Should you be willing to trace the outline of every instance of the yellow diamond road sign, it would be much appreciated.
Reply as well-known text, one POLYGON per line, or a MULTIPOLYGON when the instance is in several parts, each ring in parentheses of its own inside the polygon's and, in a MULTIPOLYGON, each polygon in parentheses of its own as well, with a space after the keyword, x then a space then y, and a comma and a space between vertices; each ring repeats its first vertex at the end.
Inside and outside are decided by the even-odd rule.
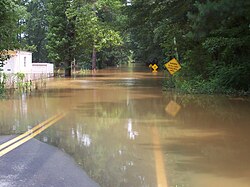
POLYGON ((177 60, 174 58, 173 59, 166 63, 165 66, 167 68, 171 75, 172 75, 180 69, 181 69, 181 67, 177 60))
POLYGON ((154 70, 151 72, 157 72, 158 67, 155 63, 151 68, 154 70))

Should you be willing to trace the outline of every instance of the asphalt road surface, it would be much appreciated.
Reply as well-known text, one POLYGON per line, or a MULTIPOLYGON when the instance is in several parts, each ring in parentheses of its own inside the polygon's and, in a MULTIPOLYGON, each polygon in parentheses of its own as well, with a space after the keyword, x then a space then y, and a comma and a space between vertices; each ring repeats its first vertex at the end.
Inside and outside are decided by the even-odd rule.
MULTIPOLYGON (((94 187, 100 186, 95 182, 76 164, 72 158, 63 152, 58 149, 54 147, 41 142, 35 139, 31 139, 31 140, 17 148, 5 155, 0 158, 0 187, 27 187, 31 186, 42 187, 94 187)), ((0 145, 14 137, 13 136, 0 136, 0 145)))

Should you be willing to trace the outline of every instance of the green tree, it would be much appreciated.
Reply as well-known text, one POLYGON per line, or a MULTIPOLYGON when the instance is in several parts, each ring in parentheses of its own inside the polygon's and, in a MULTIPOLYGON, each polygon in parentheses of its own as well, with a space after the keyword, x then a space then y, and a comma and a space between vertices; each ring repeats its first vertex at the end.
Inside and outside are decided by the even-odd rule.
POLYGON ((68 9, 67 14, 70 21, 74 21, 75 25, 77 44, 83 47, 87 53, 92 51, 92 69, 96 69, 97 56, 97 52, 99 52, 104 49, 109 47, 121 45, 122 41, 120 34, 115 28, 115 25, 111 23, 115 18, 113 17, 115 12, 121 7, 120 1, 116 0, 115 1, 107 0, 89 1, 89 2, 78 0, 72 2, 70 9, 68 9))
POLYGON ((166 62, 166 58, 176 55, 176 47, 174 44, 174 38, 176 38, 179 52, 180 56, 182 56, 181 53, 186 45, 185 39, 183 37, 188 27, 187 20, 187 12, 192 8, 192 4, 193 0, 188 0, 184 2, 179 0, 170 1, 162 0, 152 0, 148 1, 142 0, 132 0, 132 6, 127 6, 126 10, 128 17, 128 29, 131 34, 131 47, 135 53, 136 60, 141 61, 145 63, 150 63, 153 61, 166 62))
POLYGON ((3 67, 4 63, 3 62, 9 58, 8 52, 6 51, 20 48, 20 39, 24 30, 24 28, 22 24, 21 24, 25 18, 27 11, 26 13, 26 8, 21 5, 22 1, 18 0, 14 1, 10 0, 0 1, 0 54, 0 71, 2 66, 3 67))
POLYGON ((27 28, 25 32, 26 36, 26 41, 29 46, 33 46, 36 48, 33 52, 33 61, 38 62, 44 62, 48 61, 48 54, 46 48, 47 41, 46 39, 46 35, 48 28, 48 24, 46 18, 47 11, 46 6, 47 0, 33 0, 29 2, 28 2, 26 6, 27 6, 27 10, 30 14, 27 20, 27 28))
POLYGON ((249 63, 250 53, 249 55, 250 47, 249 22, 250 20, 250 4, 248 1, 240 0, 236 2, 231 0, 222 0, 218 1, 207 1, 203 3, 196 2, 195 5, 196 9, 196 13, 188 13, 191 29, 187 35, 191 41, 194 41, 196 45, 190 49, 189 53, 187 56, 192 66, 194 75, 200 77, 213 87, 212 90, 218 90, 222 88, 229 89, 244 90, 248 90, 250 86, 249 82, 250 76, 250 67, 249 63))
POLYGON ((157 5, 151 1, 136 0, 132 2, 134 4, 131 6, 127 6, 126 9, 125 8, 128 18, 128 30, 130 33, 130 37, 131 41, 130 43, 130 47, 135 53, 135 59, 136 61, 145 62, 143 63, 149 62, 156 58, 160 58, 161 54, 161 49, 158 43, 154 41, 154 31, 155 25, 157 22, 152 15, 154 8, 157 5))
POLYGON ((0 47, 0 51, 16 48, 18 42, 17 41, 17 35, 18 31, 17 24, 19 17, 19 13, 18 15, 19 9, 19 7, 17 3, 10 0, 5 0, 7 1, 1 1, 0 4, 0 47))
POLYGON ((67 19, 66 12, 66 10, 70 7, 71 3, 70 1, 62 0, 52 1, 54 0, 48 0, 47 7, 47 13, 48 11, 47 18, 48 23, 47 42, 48 40, 46 47, 48 51, 48 57, 50 60, 54 62, 58 65, 63 64, 65 69, 65 76, 71 76, 71 63, 73 62, 75 54, 75 31, 74 24, 71 20, 67 19))

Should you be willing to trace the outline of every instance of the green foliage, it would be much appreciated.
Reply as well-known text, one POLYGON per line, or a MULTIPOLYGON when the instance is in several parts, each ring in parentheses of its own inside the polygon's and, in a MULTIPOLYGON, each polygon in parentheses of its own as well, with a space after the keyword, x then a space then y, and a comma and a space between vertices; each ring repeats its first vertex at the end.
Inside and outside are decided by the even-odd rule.
MULTIPOLYGON (((0 1, 0 11, 1 9, 0 16, 0 61, 3 61, 10 57, 1 52, 10 50, 19 49, 27 49, 29 48, 25 40, 26 34, 25 32, 27 28, 26 26, 26 22, 28 18, 29 14, 27 13, 26 6, 26 1, 24 0, 16 0, 14 1, 10 0, 0 1)), ((3 65, 3 62, 0 63, 3 65)))
POLYGON ((7 52, 6 50, 2 50, 4 51, 0 52, 0 72, 4 70, 2 69, 4 65, 4 61, 5 61, 10 58, 10 57, 7 52))
MULTIPOLYGON (((237 93, 238 91, 247 93, 250 89, 248 79, 249 81, 249 63, 246 61, 239 65, 234 66, 233 64, 227 65, 217 65, 210 67, 210 71, 211 75, 206 80, 202 75, 198 75, 189 79, 184 79, 183 72, 178 73, 171 78, 172 79, 167 79, 163 81, 163 85, 164 89, 171 88, 175 88, 181 92, 194 93, 210 93, 208 94, 217 93, 237 93)), ((190 76, 194 74, 195 73, 190 73, 190 76)))
POLYGON ((24 89, 25 87, 25 81, 24 83, 25 74, 23 73, 16 73, 15 75, 17 79, 16 84, 17 84, 17 88, 20 90, 24 89))
POLYGON ((16 47, 17 45, 17 41, 16 37, 18 32, 17 23, 19 16, 18 11, 19 13, 19 6, 16 2, 16 1, 9 0, 5 0, 0 2, 0 47, 0 51, 5 50, 12 49, 16 47))
MULTIPOLYGON (((65 75, 70 76, 71 70, 71 63, 75 60, 80 65, 89 63, 97 60, 101 68, 103 63, 100 59, 112 60, 111 65, 114 61, 119 61, 119 57, 126 55, 129 51, 123 43, 125 37, 121 37, 124 26, 124 22, 126 19, 122 12, 123 7, 120 0, 98 0, 94 1, 76 0, 71 1, 65 0, 60 0, 56 1, 50 0, 21 0, 13 1, 7 0, 0 3, 0 51, 12 49, 18 49, 29 50, 33 52, 33 61, 41 62, 50 60, 60 67, 64 67, 65 71, 65 75)), ((2 62, 5 56, 1 56, 2 62)))
POLYGON ((26 33, 26 37, 25 37, 27 45, 26 49, 33 52, 32 59, 33 57, 33 61, 38 62, 44 62, 48 61, 48 53, 45 46, 46 46, 47 42, 46 35, 48 27, 48 24, 46 18, 47 13, 46 4, 47 1, 41 0, 32 0, 34 1, 29 1, 26 6, 29 13, 29 15, 27 19, 27 28, 25 32, 26 33))
POLYGON ((243 62, 238 64, 218 65, 211 70, 212 74, 210 79, 217 81, 217 86, 219 87, 223 87, 226 89, 241 90, 246 91, 250 89, 249 81, 248 81, 250 77, 249 74, 250 65, 249 64, 247 61, 243 61, 243 62))
POLYGON ((47 20, 48 24, 47 39, 47 43, 46 47, 48 51, 48 58, 52 61, 56 63, 57 65, 62 66, 63 64, 65 71, 65 76, 71 76, 71 62, 73 62, 75 55, 76 51, 75 38, 75 27, 72 21, 67 19, 66 12, 66 11, 70 6, 71 2, 70 1, 60 0, 57 1, 49 0, 47 2, 47 20))
POLYGON ((2 69, 4 65, 4 61, 8 59, 9 57, 9 55, 6 55, 4 52, 4 51, 0 53, 0 95, 2 95, 5 89, 5 86, 7 77, 5 73, 1 71, 3 71, 3 69, 2 69))
MULTIPOLYGON (((95 2, 91 2, 73 1, 70 7, 66 13, 69 20, 73 22, 75 26, 76 36, 77 45, 82 47, 85 50, 81 51, 86 54, 93 51, 93 59, 94 57, 94 52, 101 52, 102 50, 116 46, 120 46, 122 43, 122 39, 119 32, 115 28, 114 22, 115 18, 117 12, 121 6, 119 1, 99 0, 95 2)), ((95 64, 92 64, 92 68, 94 68, 95 64)))
POLYGON ((48 56, 51 60, 57 63, 63 62, 67 62, 66 66, 69 66, 68 62, 74 61, 73 60, 73 51, 75 47, 74 44, 74 34, 73 23, 69 22, 66 16, 65 12, 70 5, 71 4, 67 1, 62 0, 56 1, 49 0, 47 4, 47 9, 48 13, 47 17, 48 25, 48 29, 47 38, 48 42, 46 46, 47 49, 49 53, 48 56))
POLYGON ((113 46, 115 47, 106 48, 102 50, 103 51, 98 54, 98 68, 104 68, 110 66, 115 66, 127 63, 130 61, 131 62, 133 61, 131 51, 128 51, 126 47, 122 46, 113 46))
POLYGON ((154 61, 159 63, 163 61, 167 58, 176 57, 177 59, 177 51, 181 57, 186 50, 186 46, 188 45, 184 36, 188 28, 187 19, 187 12, 192 9, 193 0, 182 1, 178 0, 172 1, 159 0, 155 1, 150 1, 134 0, 131 6, 127 6, 128 24, 128 30, 131 34, 131 39, 132 41, 130 47, 134 51, 135 55, 135 60, 145 63, 151 63, 154 61), (177 43, 174 43, 174 38, 176 39, 177 43))
MULTIPOLYGON (((249 22, 250 17, 249 15, 250 9, 249 2, 241 0, 236 2, 231 0, 222 0, 218 1, 208 1, 196 2, 192 4, 193 8, 190 9, 187 14, 187 20, 183 23, 187 25, 183 31, 183 39, 185 42, 181 49, 177 42, 178 50, 181 56, 181 63, 182 67, 181 72, 175 82, 176 88, 190 92, 212 93, 216 92, 220 93, 223 92, 248 91, 250 87, 249 78, 250 80, 250 68, 249 64, 250 54, 249 55, 250 47, 249 22)), ((168 40, 161 46, 171 49, 168 40)), ((178 21, 173 27, 178 30, 178 21)), ((167 38, 172 35, 167 32, 167 38)), ((170 21, 174 15, 169 17, 170 21)))
POLYGON ((129 45, 130 49, 135 52, 135 53, 134 57, 136 61, 144 62, 148 62, 152 61, 156 58, 161 58, 162 54, 161 55, 161 50, 158 42, 154 40, 154 31, 155 25, 157 22, 157 20, 154 20, 153 12, 155 5, 151 1, 147 2, 139 1, 133 1, 133 6, 128 6, 126 9, 127 14, 128 18, 127 22, 128 26, 128 31, 130 32, 129 45))
POLYGON ((82 61, 78 62, 78 66, 82 69, 84 70, 88 70, 92 69, 91 63, 90 62, 89 64, 90 60, 84 60, 86 61, 82 61))
POLYGON ((135 59, 147 63, 154 61, 158 61, 158 65, 162 66, 161 62, 165 62, 174 57, 179 58, 182 68, 178 75, 164 82, 164 87, 173 87, 190 92, 200 92, 205 93, 234 91, 235 90, 249 90, 250 71, 249 66, 250 52, 249 18, 250 6, 249 2, 242 0, 237 1, 230 0, 208 1, 199 1, 189 0, 184 2, 180 0, 168 1, 162 0, 152 1, 134 0, 131 7, 130 5, 125 9, 128 16, 128 30, 131 34, 131 42, 130 46, 133 50, 135 54, 135 59))
MULTIPOLYGON (((18 91, 22 92, 25 91, 31 90, 32 84, 32 82, 30 81, 25 81, 25 75, 26 74, 22 73, 19 72, 15 74, 16 80, 16 84, 18 91)), ((40 80, 43 81, 43 79, 40 80)))
POLYGON ((47 18, 48 23, 47 44, 47 49, 49 53, 48 57, 58 64, 64 63, 65 68, 69 71, 71 62, 76 59, 77 64, 84 68, 89 68, 87 64, 91 61, 90 55, 92 52, 92 61, 95 65, 96 58, 98 58, 103 51, 103 50, 122 45, 122 39, 119 32, 115 29, 116 17, 121 7, 120 1, 116 0, 116 1, 107 0, 89 1, 76 0, 72 1, 63 1, 65 0, 55 1, 49 0, 47 4, 48 13, 47 18))

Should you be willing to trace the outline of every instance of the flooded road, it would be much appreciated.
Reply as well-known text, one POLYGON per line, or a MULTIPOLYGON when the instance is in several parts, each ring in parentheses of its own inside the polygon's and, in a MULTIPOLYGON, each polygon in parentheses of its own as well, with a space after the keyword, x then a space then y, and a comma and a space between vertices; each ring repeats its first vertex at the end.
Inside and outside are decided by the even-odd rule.
POLYGON ((143 67, 124 67, 110 70, 102 70, 90 75, 74 79, 57 78, 48 80, 46 89, 9 98, 0 100, 0 135, 11 135, 25 132, 37 124, 60 112, 68 112, 63 120, 52 126, 36 137, 41 141, 55 146, 69 154, 88 174, 93 179, 103 187, 166 187, 225 187, 250 187, 250 99, 225 96, 183 95, 172 92, 161 92, 161 82, 164 77, 161 73, 153 74, 143 67))

